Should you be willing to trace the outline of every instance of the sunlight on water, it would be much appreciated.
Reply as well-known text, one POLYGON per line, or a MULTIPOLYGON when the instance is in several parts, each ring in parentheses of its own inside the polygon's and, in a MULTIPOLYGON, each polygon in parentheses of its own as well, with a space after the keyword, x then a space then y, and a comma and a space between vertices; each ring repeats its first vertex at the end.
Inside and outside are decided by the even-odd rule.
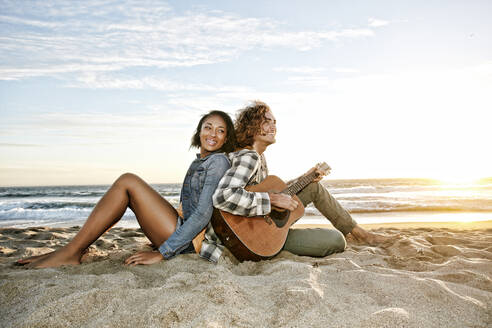
POLYGON ((471 200, 475 199, 477 203, 490 204, 490 200, 492 197, 492 178, 461 178, 457 177, 453 178, 436 180, 437 186, 441 191, 433 191, 437 194, 440 193, 450 199, 456 200, 464 198, 471 200))
POLYGON ((443 186, 464 186, 462 187, 469 186, 475 186, 485 182, 491 178, 486 178, 474 176, 466 176, 454 175, 452 176, 444 176, 437 179, 438 182, 443 186))
MULTIPOLYGON (((355 213, 351 216, 360 224, 400 223, 415 222, 457 222, 465 224, 476 222, 492 220, 492 212, 388 212, 386 213, 355 213)), ((305 216, 298 221, 299 224, 329 225, 329 221, 321 215, 315 215, 311 216, 305 216)))

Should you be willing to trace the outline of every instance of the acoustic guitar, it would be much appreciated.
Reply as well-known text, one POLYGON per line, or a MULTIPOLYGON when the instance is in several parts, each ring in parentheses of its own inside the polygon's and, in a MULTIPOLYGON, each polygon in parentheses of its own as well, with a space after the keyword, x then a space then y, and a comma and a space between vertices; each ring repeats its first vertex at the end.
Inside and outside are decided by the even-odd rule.
MULTIPOLYGON (((241 262, 246 260, 257 261, 269 259, 279 253, 285 243, 290 226, 296 222, 304 213, 304 208, 299 198, 294 196, 320 175, 315 170, 309 174, 299 177, 296 182, 288 186, 279 177, 272 175, 268 176, 260 183, 256 185, 248 186, 244 189, 251 192, 272 192, 283 193, 292 196, 298 201, 299 206, 293 211, 272 207, 271 213, 263 216, 247 217, 232 214, 215 208, 211 220, 212 226, 215 232, 224 245, 228 248, 235 257, 241 262)), ((318 170, 328 174, 331 168, 325 163, 321 163, 317 165, 318 170)))

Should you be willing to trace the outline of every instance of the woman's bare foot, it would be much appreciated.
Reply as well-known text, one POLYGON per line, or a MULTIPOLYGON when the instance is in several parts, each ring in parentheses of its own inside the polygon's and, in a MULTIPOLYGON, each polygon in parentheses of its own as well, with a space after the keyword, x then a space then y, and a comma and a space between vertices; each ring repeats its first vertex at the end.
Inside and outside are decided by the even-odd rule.
POLYGON ((33 261, 26 266, 29 268, 39 268, 58 267, 64 265, 80 265, 83 253, 70 254, 66 249, 62 248, 62 249, 47 254, 33 261))
POLYGON ((25 265, 33 262, 37 260, 47 256, 53 253, 55 251, 44 254, 38 255, 25 258, 20 259, 15 262, 18 265, 25 265))
POLYGON ((352 238, 349 237, 348 240, 354 239, 355 241, 375 246, 379 245, 387 241, 391 240, 391 238, 383 235, 371 232, 368 231, 364 229, 357 225, 353 229, 349 234, 352 238))
MULTIPOLYGON (((29 257, 20 259, 15 262, 16 265, 20 265, 21 266, 26 265, 43 258, 46 257, 55 252, 56 251, 53 251, 51 252, 39 255, 29 257)), ((88 251, 88 249, 87 249, 82 252, 82 256, 81 259, 88 251)))

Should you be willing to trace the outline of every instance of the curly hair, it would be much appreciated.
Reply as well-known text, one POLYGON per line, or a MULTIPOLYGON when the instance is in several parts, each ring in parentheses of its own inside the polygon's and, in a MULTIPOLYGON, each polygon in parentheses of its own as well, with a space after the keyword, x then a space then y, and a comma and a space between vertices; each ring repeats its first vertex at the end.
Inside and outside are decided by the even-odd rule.
POLYGON ((228 153, 234 151, 236 147, 236 137, 232 120, 228 114, 222 111, 217 110, 213 110, 208 113, 202 116, 198 124, 194 134, 192 137, 191 142, 190 148, 196 147, 197 148, 201 147, 200 137, 200 133, 203 124, 206 119, 212 116, 218 116, 222 118, 226 124, 226 140, 223 146, 215 152, 223 152, 228 153))
POLYGON ((235 122, 235 129, 236 135, 237 145, 239 149, 254 145, 254 136, 259 134, 261 131, 261 123, 266 119, 265 114, 271 109, 266 103, 256 100, 238 112, 235 122))

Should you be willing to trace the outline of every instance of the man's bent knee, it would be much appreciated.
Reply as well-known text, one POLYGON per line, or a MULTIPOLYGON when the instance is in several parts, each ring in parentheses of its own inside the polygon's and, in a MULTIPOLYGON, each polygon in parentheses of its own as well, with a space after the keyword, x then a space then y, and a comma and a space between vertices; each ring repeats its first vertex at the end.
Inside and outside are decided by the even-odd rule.
POLYGON ((317 200, 321 190, 320 188, 325 188, 318 182, 313 182, 309 184, 303 189, 303 190, 299 192, 297 196, 300 198, 304 205, 305 206, 309 205, 308 204, 317 200))
POLYGON ((315 193, 319 193, 321 187, 322 188, 324 187, 318 182, 310 182, 305 188, 307 192, 317 194, 315 193))
POLYGON ((346 246, 346 242, 343 234, 336 230, 332 229, 327 229, 313 228, 311 229, 290 229, 284 248, 286 250, 297 255, 319 257, 324 257, 334 253, 343 252, 346 246))
POLYGON ((332 242, 332 247, 333 251, 329 254, 343 252, 347 246, 345 237, 344 236, 340 231, 336 230, 332 230, 332 234, 331 238, 332 242))

